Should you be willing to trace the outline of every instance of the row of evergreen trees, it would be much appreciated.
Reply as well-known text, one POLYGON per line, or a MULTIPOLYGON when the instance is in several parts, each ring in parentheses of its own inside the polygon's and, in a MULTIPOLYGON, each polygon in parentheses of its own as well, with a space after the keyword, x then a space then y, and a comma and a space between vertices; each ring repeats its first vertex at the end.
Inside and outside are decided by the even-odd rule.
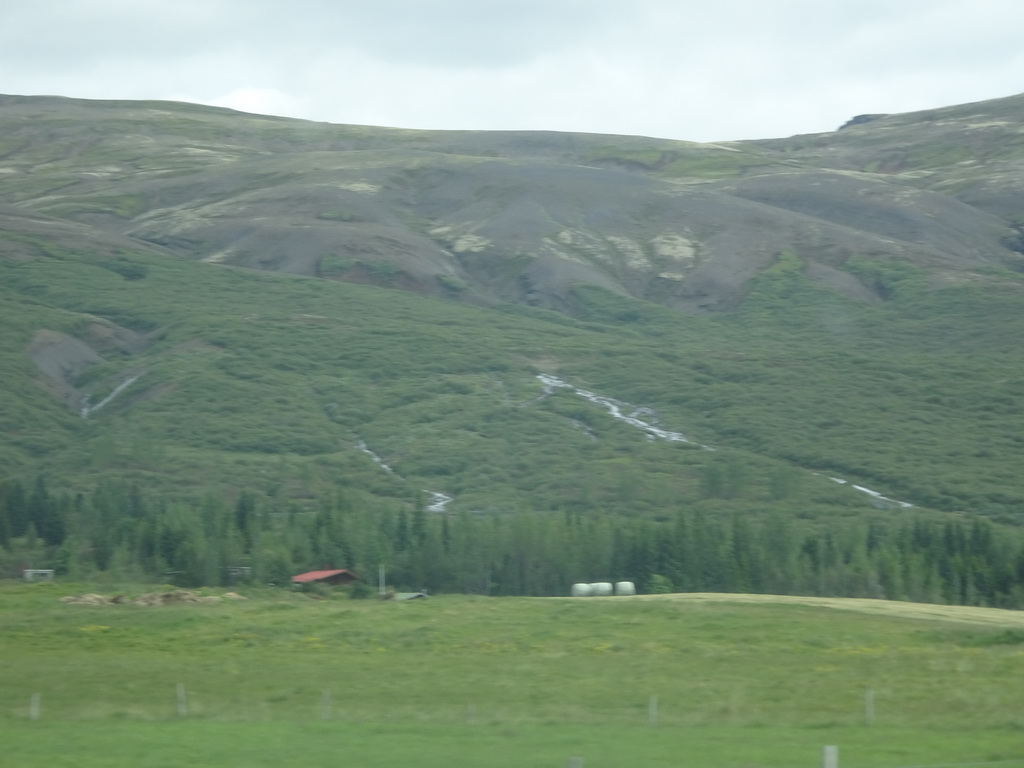
POLYGON ((892 512, 891 519, 845 519, 808 527, 783 517, 711 516, 683 509, 669 520, 647 520, 606 513, 523 512, 500 515, 431 513, 424 504, 403 506, 343 492, 318 500, 313 508, 285 507, 243 491, 232 504, 212 497, 195 504, 146 497, 137 486, 105 483, 89 494, 51 493, 42 478, 29 487, 16 480, 0 485, 0 577, 18 577, 24 568, 54 568, 69 579, 156 580, 187 586, 235 584, 243 574, 260 583, 288 585, 293 574, 315 568, 346 567, 374 582, 378 564, 386 565, 390 582, 404 588, 500 595, 565 595, 574 581, 633 579, 645 591, 744 592, 878 598, 1024 608, 1024 532, 984 520, 929 517, 922 513, 892 512))

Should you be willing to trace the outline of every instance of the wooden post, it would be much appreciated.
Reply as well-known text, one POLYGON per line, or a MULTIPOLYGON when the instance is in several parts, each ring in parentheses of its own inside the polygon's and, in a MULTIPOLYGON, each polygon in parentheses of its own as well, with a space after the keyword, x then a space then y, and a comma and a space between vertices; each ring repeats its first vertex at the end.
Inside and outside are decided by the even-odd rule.
POLYGON ((823 749, 823 768, 838 768, 838 746, 825 746, 823 749))
POLYGON ((467 723, 471 724, 475 723, 477 719, 477 709, 475 703, 469 703, 467 706, 467 713, 466 711, 467 723))
POLYGON ((180 717, 185 717, 188 713, 187 701, 185 687, 183 683, 177 683, 176 688, 177 708, 177 712, 180 717))
POLYGON ((567 768, 584 768, 584 761, 582 757, 570 757, 567 762, 567 768))
POLYGON ((870 726, 874 724, 875 717, 874 706, 874 693, 873 689, 867 689, 865 693, 864 714, 866 725, 870 726))
POLYGON ((321 702, 321 720, 330 720, 332 704, 331 693, 330 689, 324 689, 322 693, 321 702))
POLYGON ((34 721, 38 720, 40 716, 41 694, 36 692, 30 696, 29 711, 29 716, 30 720, 34 721))
POLYGON ((658 715, 658 696, 654 694, 650 696, 648 704, 647 721, 649 726, 653 726, 657 725, 658 715))

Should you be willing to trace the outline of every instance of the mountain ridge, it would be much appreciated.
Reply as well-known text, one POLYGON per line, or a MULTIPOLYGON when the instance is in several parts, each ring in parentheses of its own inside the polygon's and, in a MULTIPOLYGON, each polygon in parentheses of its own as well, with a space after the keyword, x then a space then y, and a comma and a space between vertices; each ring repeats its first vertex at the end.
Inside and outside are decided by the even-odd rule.
MULTIPOLYGON (((690 311, 733 310, 742 299, 747 283, 784 250, 799 252, 827 272, 853 254, 873 253, 965 267, 1020 266, 1020 253, 1006 246, 1018 236, 997 198, 976 185, 963 194, 977 206, 933 190, 959 182, 932 168, 926 181, 910 150, 894 150, 911 169, 900 174, 872 171, 882 161, 858 148, 865 138, 928 122, 922 115, 958 115, 965 109, 890 116, 838 132, 775 140, 704 144, 645 138, 545 132, 416 131, 322 124, 172 103, 89 102, 5 97, 0 103, 0 127, 5 129, 6 203, 91 227, 98 237, 125 236, 141 248, 155 248, 191 258, 281 272, 404 287, 428 294, 487 303, 513 301, 571 312, 570 290, 584 284, 690 311), (60 124, 48 129, 45 115, 67 112, 99 122, 75 142, 62 139, 60 124), (26 132, 46 141, 49 152, 17 143, 26 132), (73 159, 74 173, 62 172, 58 150, 73 159), (822 153, 822 142, 840 151, 822 153)), ((1002 113, 1015 98, 981 103, 1002 113)), ((928 128, 945 136, 948 120, 932 119, 928 128)))

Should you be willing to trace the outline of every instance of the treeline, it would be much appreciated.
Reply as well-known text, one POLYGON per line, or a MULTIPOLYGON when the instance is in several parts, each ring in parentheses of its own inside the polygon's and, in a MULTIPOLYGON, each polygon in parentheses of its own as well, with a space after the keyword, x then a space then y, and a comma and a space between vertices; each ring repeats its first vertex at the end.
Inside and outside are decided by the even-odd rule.
POLYGON ((996 525, 985 519, 941 518, 913 512, 891 512, 891 519, 842 519, 810 526, 779 516, 708 515, 684 509, 665 520, 634 519, 611 513, 522 512, 503 515, 428 512, 426 498, 417 505, 392 504, 344 490, 318 500, 312 508, 283 507, 244 491, 232 504, 213 497, 194 504, 147 497, 138 486, 106 483, 87 494, 52 493, 42 477, 27 487, 17 480, 0 485, 0 577, 17 578, 25 568, 50 568, 74 580, 159 581, 185 586, 232 585, 244 580, 288 586, 291 576, 302 571, 332 567, 353 569, 375 588, 378 565, 385 564, 389 583, 403 589, 500 595, 565 595, 574 581, 634 580, 642 591, 706 591, 858 597, 1024 608, 1024 530, 996 525))

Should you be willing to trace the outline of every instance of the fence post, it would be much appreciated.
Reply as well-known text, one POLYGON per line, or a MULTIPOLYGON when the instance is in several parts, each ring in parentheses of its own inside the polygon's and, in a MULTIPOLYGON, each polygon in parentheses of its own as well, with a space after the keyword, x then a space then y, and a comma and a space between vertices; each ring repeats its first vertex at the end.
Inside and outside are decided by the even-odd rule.
POLYGON ((38 720, 40 716, 41 694, 36 692, 30 696, 29 711, 29 716, 30 720, 34 721, 38 720))
POLYGON ((583 757, 570 757, 567 762, 566 768, 584 768, 584 762, 583 757))
POLYGON ((329 720, 331 717, 331 712, 332 702, 330 689, 324 689, 322 693, 321 702, 321 720, 329 720))
POLYGON ((180 717, 186 717, 188 712, 186 693, 184 684, 179 682, 176 686, 177 712, 180 717))
POLYGON ((823 749, 823 768, 838 768, 838 746, 825 746, 823 749))
POLYGON ((874 693, 873 689, 867 689, 865 693, 865 724, 869 726, 874 724, 875 717, 874 704, 874 693))
POLYGON ((655 694, 650 696, 648 706, 647 721, 649 726, 653 726, 657 725, 658 715, 658 696, 655 694))

